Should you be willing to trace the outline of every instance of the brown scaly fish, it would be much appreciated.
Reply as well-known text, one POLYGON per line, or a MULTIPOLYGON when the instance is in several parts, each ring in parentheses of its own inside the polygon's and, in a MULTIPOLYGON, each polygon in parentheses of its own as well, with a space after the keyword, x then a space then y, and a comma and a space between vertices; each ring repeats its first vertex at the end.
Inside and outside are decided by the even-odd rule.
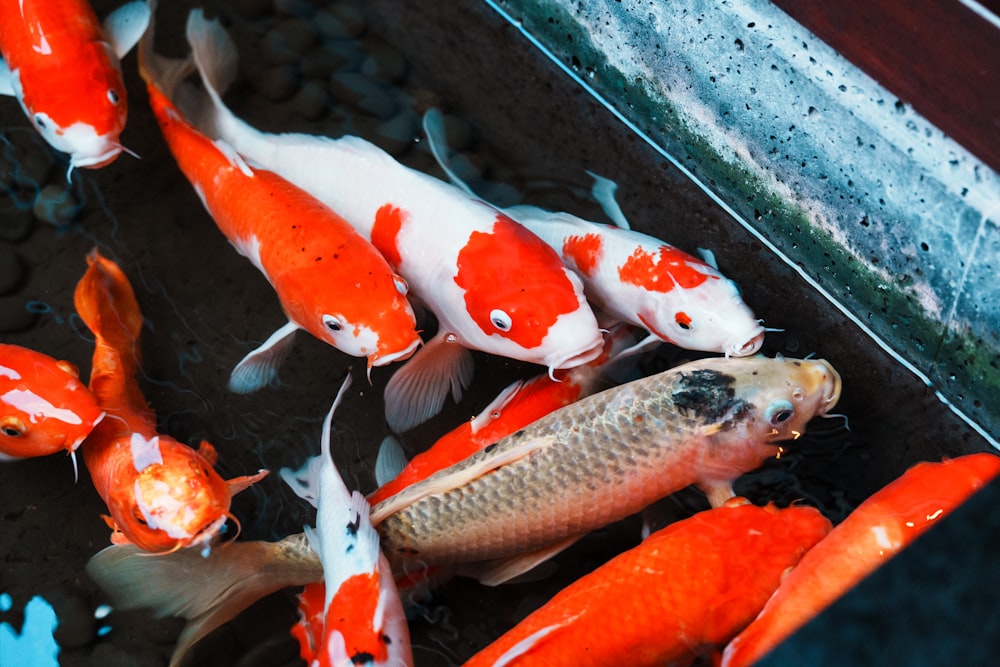
MULTIPOLYGON (((652 502, 692 484, 700 485, 716 507, 733 495, 731 481, 780 452, 780 442, 799 437, 811 418, 827 414, 840 398, 840 377, 827 361, 755 358, 703 359, 596 394, 558 410, 463 461, 437 473, 376 505, 371 513, 385 551, 398 573, 443 564, 474 564, 462 569, 491 584, 503 582, 552 556, 589 531, 635 513, 652 502)), ((141 556, 127 547, 111 547, 97 554, 86 567, 91 576, 113 598, 118 608, 150 607, 163 615, 180 615, 190 620, 174 653, 173 666, 197 640, 269 592, 322 579, 320 560, 299 535, 276 542, 232 542, 213 549, 208 558, 189 558, 182 552, 165 556, 141 556)))

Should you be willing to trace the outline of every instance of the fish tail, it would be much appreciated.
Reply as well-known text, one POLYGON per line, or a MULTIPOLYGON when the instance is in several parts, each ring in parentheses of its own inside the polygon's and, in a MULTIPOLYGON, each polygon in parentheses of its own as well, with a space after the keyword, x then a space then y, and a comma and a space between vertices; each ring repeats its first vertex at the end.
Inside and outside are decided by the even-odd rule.
POLYGON ((115 545, 104 549, 91 558, 87 565, 87 573, 110 596, 117 609, 149 608, 158 616, 183 617, 188 621, 179 637, 170 662, 171 667, 181 664, 185 655, 195 643, 263 597, 288 586, 298 586, 322 579, 322 570, 317 559, 288 558, 289 540, 304 539, 300 534, 276 543, 255 541, 231 542, 215 547, 205 557, 198 549, 183 549, 169 553, 153 555, 142 551, 133 545, 115 545))
MULTIPOLYGON (((104 406, 114 396, 132 392, 133 378, 139 367, 138 341, 143 322, 143 317, 128 279, 117 264, 101 255, 96 248, 87 255, 88 269, 76 287, 73 300, 79 316, 95 336, 95 349, 93 358, 90 387, 104 406)), ((139 406, 145 407, 145 402, 135 386, 139 406)))
POLYGON ((216 20, 207 20, 201 8, 190 11, 186 27, 186 37, 191 49, 191 57, 199 73, 210 103, 204 105, 197 118, 197 124, 202 131, 211 136, 220 136, 248 130, 249 126, 232 114, 221 98, 236 79, 238 72, 238 52, 226 29, 216 20))
POLYGON ((169 99, 173 100, 176 105, 181 106, 180 102, 176 99, 179 86, 184 79, 194 72, 194 63, 190 56, 182 59, 175 59, 157 54, 153 50, 155 30, 155 2, 150 2, 152 15, 146 31, 141 39, 137 50, 139 71, 141 76, 148 86, 156 87, 169 99))

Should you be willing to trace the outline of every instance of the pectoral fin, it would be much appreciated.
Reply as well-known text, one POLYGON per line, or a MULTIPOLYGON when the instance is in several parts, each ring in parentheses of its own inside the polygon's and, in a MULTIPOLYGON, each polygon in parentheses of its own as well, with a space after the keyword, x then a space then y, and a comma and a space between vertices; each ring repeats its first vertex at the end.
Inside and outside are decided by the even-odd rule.
POLYGON ((450 390, 454 400, 458 402, 472 378, 474 367, 472 356, 468 349, 456 342, 448 342, 448 332, 439 332, 433 339, 420 348, 402 368, 394 374, 387 384, 385 392, 386 419, 393 432, 403 432, 438 414, 442 409, 445 397, 450 390))
POLYGON ((399 442, 394 436, 390 435, 383 439, 378 452, 375 468, 376 484, 380 487, 396 478, 408 463, 407 458, 399 442))
POLYGON ((469 195, 475 197, 475 193, 455 172, 449 165, 448 152, 445 129, 442 115, 438 109, 432 107, 425 112, 422 121, 423 129, 433 156, 452 184, 459 188, 469 195))
POLYGON ((697 486, 705 493, 710 503, 713 508, 719 508, 729 500, 735 496, 731 481, 721 481, 715 480, 699 482, 697 486))
POLYGON ((272 382, 277 380, 277 370, 290 349, 299 326, 289 321, 270 336, 264 343, 244 357, 232 372, 229 383, 229 389, 236 393, 251 393, 272 382))
POLYGON ((103 28, 105 37, 119 60, 133 48, 145 32, 149 24, 152 13, 148 3, 142 0, 123 5, 107 16, 103 23, 103 28))
POLYGON ((230 494, 234 496, 239 493, 245 490, 268 475, 269 471, 266 469, 260 469, 256 474, 241 476, 225 481, 230 490, 230 494))
POLYGON ((404 489, 373 507, 371 513, 372 524, 376 526, 388 516, 427 496, 445 492, 464 485, 498 468, 518 460, 558 440, 553 434, 536 438, 526 438, 496 454, 479 452, 468 459, 433 475, 404 489))
POLYGON ((601 206, 605 213, 615 226, 625 230, 630 230, 630 225, 628 221, 616 200, 615 195, 618 186, 613 180, 606 178, 588 170, 587 174, 591 176, 594 180, 591 192, 593 197, 601 206))
POLYGON ((580 539, 583 535, 576 535, 536 551, 519 554, 513 557, 492 562, 479 571, 476 577, 484 586, 496 586, 507 582, 526 573, 557 555, 580 539))

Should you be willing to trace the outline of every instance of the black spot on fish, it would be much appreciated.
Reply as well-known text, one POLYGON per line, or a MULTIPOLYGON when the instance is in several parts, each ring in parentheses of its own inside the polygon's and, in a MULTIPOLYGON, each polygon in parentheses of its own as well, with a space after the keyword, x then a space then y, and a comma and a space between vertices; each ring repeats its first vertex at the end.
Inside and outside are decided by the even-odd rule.
POLYGON ((353 551, 354 547, 354 543, 350 543, 345 550, 345 555, 349 554, 353 551))
POLYGON ((735 397, 734 383, 736 378, 714 370, 705 369, 682 374, 677 388, 672 394, 673 404, 682 410, 693 412, 697 416, 711 422, 716 422, 727 415, 739 402, 735 397))
POLYGON ((351 660, 354 664, 358 665, 370 663, 374 661, 374 655, 370 653, 365 652, 361 652, 352 656, 351 660))
POLYGON ((497 443, 493 443, 493 444, 487 446, 484 450, 486 453, 490 453, 497 448, 497 443))
POLYGON ((509 436, 512 440, 516 440, 521 438, 525 436, 525 432, 523 429, 517 431, 509 436))
POLYGON ((392 640, 391 637, 385 634, 381 634, 380 638, 384 644, 388 645, 392 644, 392 640))
POLYGON ((346 527, 349 535, 354 536, 356 535, 359 529, 361 519, 360 514, 356 514, 355 519, 348 523, 346 527))

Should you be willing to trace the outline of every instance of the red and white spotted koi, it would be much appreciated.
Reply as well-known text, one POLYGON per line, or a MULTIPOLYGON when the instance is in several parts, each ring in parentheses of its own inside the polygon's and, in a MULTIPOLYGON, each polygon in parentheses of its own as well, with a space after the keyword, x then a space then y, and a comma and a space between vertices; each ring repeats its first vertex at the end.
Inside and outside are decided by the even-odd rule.
POLYGON ((238 364, 231 377, 230 389, 244 394, 270 382, 299 329, 303 329, 349 355, 368 358, 368 369, 410 357, 420 344, 413 311, 406 297, 407 283, 393 270, 374 246, 333 210, 276 173, 251 166, 223 141, 213 141, 192 126, 172 101, 191 68, 190 62, 166 59, 151 52, 151 35, 140 43, 140 72, 146 80, 152 108, 176 161, 201 198, 216 223, 235 248, 265 275, 279 297, 288 322, 238 364))
POLYGON ((547 366, 551 370, 576 367, 598 357, 604 344, 597 322, 584 297, 580 279, 566 269, 552 249, 510 217, 449 184, 403 165, 374 145, 353 135, 337 139, 299 134, 265 134, 237 119, 224 105, 220 96, 236 74, 236 51, 225 30, 196 10, 189 17, 187 33, 198 69, 214 104, 203 130, 228 142, 241 154, 289 179, 338 211, 382 252, 391 265, 409 282, 412 293, 432 310, 438 321, 438 333, 390 381, 386 391, 387 418, 393 430, 402 431, 417 424, 439 412, 449 390, 458 401, 473 372, 470 348, 547 366))
POLYGON ((151 11, 145 1, 127 3, 108 16, 101 26, 87 0, 0 0, 0 94, 15 96, 37 131, 53 148, 70 155, 70 171, 76 167, 98 168, 113 162, 125 148, 118 141, 127 119, 127 101, 119 61, 135 44, 146 30, 151 11))
MULTIPOLYGON (((625 322, 648 330, 651 336, 636 347, 641 350, 662 340, 686 349, 722 353, 728 356, 747 356, 757 353, 763 342, 764 328, 743 300, 736 284, 721 274, 711 254, 706 252, 704 261, 656 238, 630 229, 613 198, 615 183, 593 174, 597 182, 593 191, 616 225, 608 225, 591 222, 565 212, 555 212, 527 205, 509 207, 503 211, 532 231, 559 253, 564 263, 582 279, 588 300, 613 321, 625 322)), ((424 115, 424 129, 435 157, 453 183, 472 195, 472 190, 448 167, 441 114, 432 108, 424 115)))

